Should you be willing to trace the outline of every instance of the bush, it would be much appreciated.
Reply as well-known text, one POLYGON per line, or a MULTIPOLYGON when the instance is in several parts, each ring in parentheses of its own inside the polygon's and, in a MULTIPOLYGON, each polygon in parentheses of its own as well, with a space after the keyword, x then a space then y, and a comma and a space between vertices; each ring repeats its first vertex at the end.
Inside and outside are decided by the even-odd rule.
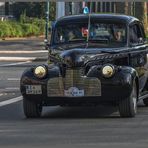
POLYGON ((20 22, 23 24, 31 24, 36 25, 39 29, 41 34, 45 32, 45 20, 44 19, 40 19, 36 18, 27 17, 25 11, 20 17, 20 22))
POLYGON ((0 37, 9 37, 11 33, 11 25, 6 22, 0 22, 0 37))
POLYGON ((40 31, 38 27, 39 26, 37 26, 33 24, 21 24, 21 25, 23 32, 24 36, 31 36, 35 35, 36 36, 40 35, 40 31))
POLYGON ((45 29, 45 21, 43 19, 31 18, 25 18, 27 19, 23 19, 19 22, 15 21, 0 21, 0 38, 9 37, 22 37, 35 36, 42 35, 44 33, 45 29))
POLYGON ((19 23, 15 22, 10 22, 9 20, 10 27, 11 25, 10 30, 11 33, 10 37, 23 37, 24 33, 23 35, 23 30, 19 23))

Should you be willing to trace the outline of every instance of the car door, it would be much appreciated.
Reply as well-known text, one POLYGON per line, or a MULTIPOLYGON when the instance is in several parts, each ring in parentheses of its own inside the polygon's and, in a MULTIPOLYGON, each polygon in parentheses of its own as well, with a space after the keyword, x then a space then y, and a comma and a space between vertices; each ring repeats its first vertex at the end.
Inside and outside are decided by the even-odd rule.
POLYGON ((139 22, 134 22, 129 28, 129 43, 131 48, 130 49, 130 55, 129 59, 130 65, 134 68, 135 68, 138 73, 139 77, 139 85, 140 93, 142 93, 146 83, 147 79, 147 45, 145 41, 146 41, 146 37, 144 32, 143 25, 139 22))

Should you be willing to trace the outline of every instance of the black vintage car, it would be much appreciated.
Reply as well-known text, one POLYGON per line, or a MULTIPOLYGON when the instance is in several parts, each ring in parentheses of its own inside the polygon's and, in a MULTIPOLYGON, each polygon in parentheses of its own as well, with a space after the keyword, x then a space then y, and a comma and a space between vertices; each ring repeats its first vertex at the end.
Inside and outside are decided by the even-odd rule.
POLYGON ((49 54, 48 64, 36 66, 26 70, 23 74, 21 80, 21 91, 23 98, 23 106, 26 117, 39 117, 41 114, 43 106, 53 106, 57 105, 64 106, 81 106, 107 104, 117 106, 121 117, 134 117, 137 111, 137 102, 141 99, 143 99, 145 105, 148 105, 148 78, 147 55, 148 51, 146 37, 142 23, 136 18, 131 16, 102 14, 89 14, 87 15, 79 15, 62 17, 52 24, 51 42, 47 46, 49 54))

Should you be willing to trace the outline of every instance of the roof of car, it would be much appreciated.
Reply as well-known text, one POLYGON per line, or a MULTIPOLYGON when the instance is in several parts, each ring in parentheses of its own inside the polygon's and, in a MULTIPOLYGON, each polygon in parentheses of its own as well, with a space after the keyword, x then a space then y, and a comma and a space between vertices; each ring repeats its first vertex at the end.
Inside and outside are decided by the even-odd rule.
MULTIPOLYGON (((91 21, 92 20, 97 20, 95 19, 99 20, 97 19, 104 20, 116 21, 120 22, 129 23, 136 20, 137 22, 138 20, 138 19, 132 16, 123 15, 113 14, 90 14, 91 21)), ((71 15, 62 17, 58 19, 57 19, 56 23, 60 24, 68 21, 72 22, 73 21, 81 21, 86 20, 88 19, 88 15, 84 14, 79 14, 81 15, 71 15)))

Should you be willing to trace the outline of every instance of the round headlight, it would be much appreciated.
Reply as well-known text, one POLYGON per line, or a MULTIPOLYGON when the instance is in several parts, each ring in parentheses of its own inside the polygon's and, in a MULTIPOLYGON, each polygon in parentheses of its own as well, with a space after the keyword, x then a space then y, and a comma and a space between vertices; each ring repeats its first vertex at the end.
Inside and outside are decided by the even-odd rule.
POLYGON ((47 73, 47 71, 45 67, 43 66, 39 66, 34 69, 34 73, 36 77, 41 78, 45 77, 45 76, 47 73))
POLYGON ((110 65, 107 65, 102 68, 102 72, 103 76, 108 78, 113 76, 114 72, 114 66, 110 65))

